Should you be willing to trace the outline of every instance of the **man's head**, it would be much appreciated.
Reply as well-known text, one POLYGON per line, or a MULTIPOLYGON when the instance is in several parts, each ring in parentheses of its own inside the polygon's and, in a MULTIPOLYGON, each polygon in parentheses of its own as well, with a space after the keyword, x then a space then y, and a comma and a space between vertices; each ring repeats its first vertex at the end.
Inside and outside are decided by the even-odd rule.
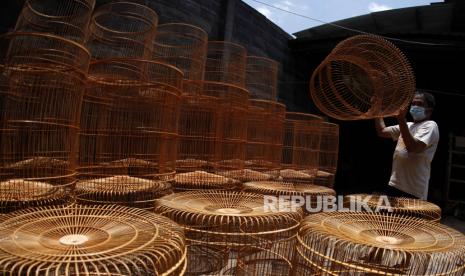
POLYGON ((428 120, 431 116, 436 103, 435 100, 434 96, 430 93, 421 91, 417 91, 415 94, 413 99, 411 103, 410 113, 412 116, 415 122, 419 122, 421 121, 428 120))

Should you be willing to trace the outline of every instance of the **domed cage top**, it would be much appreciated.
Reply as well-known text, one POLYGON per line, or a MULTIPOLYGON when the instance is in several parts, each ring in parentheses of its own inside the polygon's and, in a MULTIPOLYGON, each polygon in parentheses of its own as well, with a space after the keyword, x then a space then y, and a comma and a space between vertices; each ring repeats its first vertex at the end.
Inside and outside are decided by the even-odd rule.
POLYGON ((187 273, 196 275, 218 273, 245 275, 288 275, 290 271, 293 252, 294 239, 302 214, 300 210, 279 209, 278 204, 265 205, 262 195, 247 193, 220 191, 199 191, 197 192, 186 192, 170 195, 157 200, 156 212, 172 219, 185 228, 188 245, 188 266, 187 273))

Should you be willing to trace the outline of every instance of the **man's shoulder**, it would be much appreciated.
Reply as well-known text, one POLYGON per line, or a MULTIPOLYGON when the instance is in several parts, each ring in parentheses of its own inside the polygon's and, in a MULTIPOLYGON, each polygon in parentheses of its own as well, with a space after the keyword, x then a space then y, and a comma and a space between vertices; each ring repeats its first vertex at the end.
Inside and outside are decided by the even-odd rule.
POLYGON ((410 128, 410 126, 415 127, 420 127, 437 128, 438 126, 438 125, 435 121, 431 120, 427 120, 419 123, 409 122, 407 124, 410 128))
POLYGON ((439 132, 438 126, 436 122, 431 120, 427 120, 418 124, 416 128, 413 131, 416 138, 421 140, 427 144, 437 144, 439 140, 440 133, 439 132), (422 137, 424 138, 419 138, 422 137))
MULTIPOLYGON (((417 124, 414 124, 418 126, 416 127, 429 128, 434 129, 438 129, 438 126, 436 122, 432 120, 428 120, 421 122, 417 124)), ((412 124, 413 126, 413 123, 412 124)))

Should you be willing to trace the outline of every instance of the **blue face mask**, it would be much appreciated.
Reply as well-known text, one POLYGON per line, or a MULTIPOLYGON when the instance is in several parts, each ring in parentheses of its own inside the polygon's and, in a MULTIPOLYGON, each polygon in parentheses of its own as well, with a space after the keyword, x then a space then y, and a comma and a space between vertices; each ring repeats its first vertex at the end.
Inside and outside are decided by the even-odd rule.
POLYGON ((420 106, 411 106, 410 111, 411 116, 412 116, 415 121, 420 121, 425 119, 426 117, 425 108, 420 106))

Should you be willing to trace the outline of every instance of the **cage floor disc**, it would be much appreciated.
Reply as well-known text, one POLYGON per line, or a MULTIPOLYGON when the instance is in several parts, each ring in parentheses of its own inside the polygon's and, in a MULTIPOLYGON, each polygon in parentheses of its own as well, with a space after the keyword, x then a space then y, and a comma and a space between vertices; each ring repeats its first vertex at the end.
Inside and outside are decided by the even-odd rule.
POLYGON ((438 222, 441 218, 441 208, 435 204, 430 202, 418 199, 398 197, 388 197, 386 196, 382 199, 380 195, 356 194, 348 195, 345 198, 346 205, 351 203, 356 204, 362 202, 366 202, 367 206, 374 210, 379 206, 379 211, 383 211, 383 207, 390 208, 385 210, 384 210, 396 214, 417 217, 438 222))
POLYGON ((23 210, 4 216, 0 224, 0 271, 8 272, 15 275, 37 274, 44 275, 87 275, 91 274, 102 275, 112 274, 133 275, 178 275, 184 270, 185 253, 184 236, 181 228, 166 218, 157 215, 143 210, 114 205, 102 206, 86 206, 74 205, 67 208, 39 208, 23 210))
MULTIPOLYGON (((360 273, 373 273, 369 275, 463 275, 465 271, 465 236, 449 227, 423 219, 397 215, 377 213, 363 213, 333 212, 331 213, 321 213, 308 216, 302 223, 299 233, 297 250, 299 257, 299 263, 311 267, 314 272, 322 272, 335 273, 341 269, 350 275, 360 273)), ((316 275, 314 274, 301 274, 305 275, 316 275)))

